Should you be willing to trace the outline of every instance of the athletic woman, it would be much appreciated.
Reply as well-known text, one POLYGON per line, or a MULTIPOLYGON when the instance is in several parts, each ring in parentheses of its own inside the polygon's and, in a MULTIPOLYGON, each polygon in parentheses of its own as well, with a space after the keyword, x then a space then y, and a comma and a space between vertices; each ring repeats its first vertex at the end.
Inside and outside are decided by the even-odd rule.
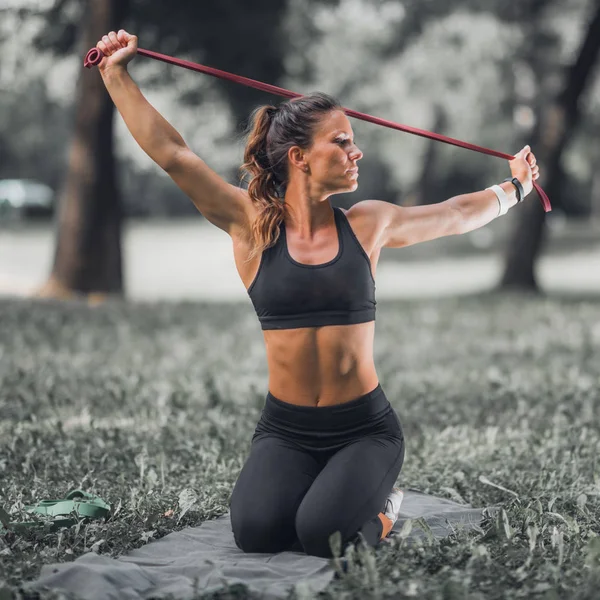
POLYGON ((250 175, 247 190, 228 184, 189 148, 175 129, 148 103, 125 69, 137 51, 137 38, 122 30, 105 35, 96 45, 105 55, 99 67, 104 83, 137 144, 183 189, 204 217, 231 236, 236 267, 259 317, 264 336, 269 371, 268 394, 252 440, 250 453, 233 490, 230 504, 232 528, 237 545, 245 552, 277 552, 292 549, 323 557, 331 557, 330 536, 338 531, 344 546, 362 537, 372 547, 388 535, 398 515, 403 492, 394 488, 404 460, 404 440, 401 425, 378 380, 373 357, 375 306, 375 272, 382 247, 399 248, 443 236, 464 233, 487 224, 529 193, 540 172, 528 145, 509 162, 513 180, 485 190, 456 196, 434 205, 407 208, 376 200, 360 201, 347 210, 332 207, 330 199, 333 194, 355 191, 358 186, 358 162, 363 156, 355 142, 351 124, 337 102, 321 92, 254 110, 242 168, 250 175))

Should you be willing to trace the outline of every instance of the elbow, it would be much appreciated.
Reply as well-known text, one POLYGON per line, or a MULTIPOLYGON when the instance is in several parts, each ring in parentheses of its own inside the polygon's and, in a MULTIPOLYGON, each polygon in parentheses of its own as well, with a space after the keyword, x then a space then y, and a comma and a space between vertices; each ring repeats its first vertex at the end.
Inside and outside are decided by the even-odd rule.
POLYGON ((177 168, 185 154, 185 151, 189 149, 184 145, 173 145, 160 156, 160 158, 155 161, 167 174, 171 175, 177 168))

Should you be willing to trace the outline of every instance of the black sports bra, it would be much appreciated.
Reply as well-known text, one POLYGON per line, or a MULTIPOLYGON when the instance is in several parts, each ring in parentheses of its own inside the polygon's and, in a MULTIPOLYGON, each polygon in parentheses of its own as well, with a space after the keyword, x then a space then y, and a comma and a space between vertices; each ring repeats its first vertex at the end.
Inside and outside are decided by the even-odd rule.
POLYGON ((329 262, 316 265, 308 265, 296 262, 288 253, 285 224, 281 224, 280 235, 275 245, 263 251, 259 268, 254 280, 247 291, 256 311, 263 330, 346 325, 375 321, 376 302, 375 297, 375 286, 369 258, 356 237, 342 209, 334 207, 334 214, 339 243, 338 255, 329 262))

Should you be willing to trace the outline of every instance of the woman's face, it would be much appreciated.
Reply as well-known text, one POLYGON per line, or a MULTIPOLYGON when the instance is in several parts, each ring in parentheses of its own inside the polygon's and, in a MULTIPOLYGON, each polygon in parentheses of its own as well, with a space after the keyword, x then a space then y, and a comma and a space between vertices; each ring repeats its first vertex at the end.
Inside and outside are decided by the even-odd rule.
POLYGON ((303 153, 311 180, 327 194, 355 191, 358 186, 358 170, 357 163, 363 156, 362 151, 354 144, 354 135, 349 120, 342 110, 334 110, 323 116, 314 134, 312 146, 303 153))

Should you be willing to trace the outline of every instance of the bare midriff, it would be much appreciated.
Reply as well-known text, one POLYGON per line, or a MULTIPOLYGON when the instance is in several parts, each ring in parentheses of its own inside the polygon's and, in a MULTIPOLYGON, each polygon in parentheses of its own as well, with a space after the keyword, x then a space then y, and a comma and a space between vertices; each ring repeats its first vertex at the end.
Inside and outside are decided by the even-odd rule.
POLYGON ((302 406, 328 406, 353 400, 375 389, 379 383, 373 359, 374 326, 375 321, 352 325, 280 330, 264 330, 264 334, 269 372, 269 390, 272 395, 283 401, 302 406))
MULTIPOLYGON (((379 383, 373 356, 375 321, 365 323, 278 330, 263 330, 269 374, 268 391, 278 399, 295 405, 320 407, 345 403, 373 391, 379 383)), ((321 247, 319 252, 311 251, 297 247, 290 230, 286 232, 288 250, 296 261, 305 264, 318 265, 329 261, 337 255, 339 248, 335 225, 332 220, 327 236, 330 241, 326 248, 321 247)), ((233 236, 235 265, 247 290, 257 275, 261 257, 256 255, 251 261, 247 260, 251 248, 245 233, 233 236)), ((349 216, 349 221, 358 240, 370 258, 372 272, 374 277, 380 252, 374 245, 377 233, 355 221, 349 216)))

